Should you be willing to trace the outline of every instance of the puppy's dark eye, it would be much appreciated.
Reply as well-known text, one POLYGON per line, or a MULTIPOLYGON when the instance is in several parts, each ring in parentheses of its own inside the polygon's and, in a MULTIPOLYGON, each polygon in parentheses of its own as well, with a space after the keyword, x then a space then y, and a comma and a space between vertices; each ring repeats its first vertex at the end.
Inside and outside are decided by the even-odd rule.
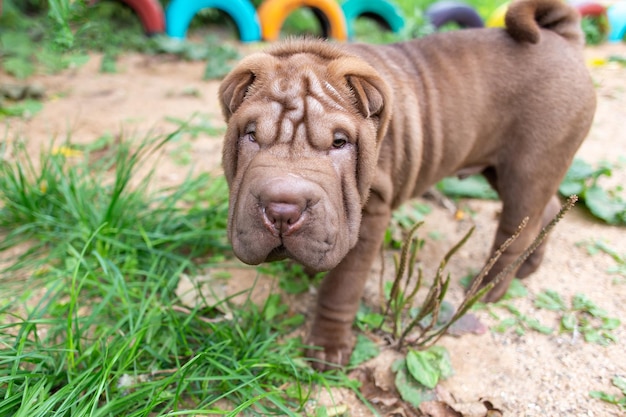
POLYGON ((251 142, 256 142, 256 125, 255 123, 251 123, 246 127, 244 137, 245 138, 251 142))
POLYGON ((335 149, 340 149, 344 147, 348 142, 348 140, 345 134, 341 133, 335 133, 333 138, 332 147, 335 149))

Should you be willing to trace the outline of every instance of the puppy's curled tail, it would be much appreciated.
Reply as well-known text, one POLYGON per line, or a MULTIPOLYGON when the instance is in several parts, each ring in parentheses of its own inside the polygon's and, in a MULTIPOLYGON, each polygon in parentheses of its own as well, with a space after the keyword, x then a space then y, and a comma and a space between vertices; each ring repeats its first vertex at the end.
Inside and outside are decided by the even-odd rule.
POLYGON ((558 34, 572 43, 580 45, 584 45, 584 36, 581 26, 579 13, 572 7, 568 5, 562 0, 516 0, 511 3, 505 16, 506 29, 510 36, 519 42, 527 42, 535 44, 540 41, 541 33, 541 29, 545 29, 550 30, 558 34))

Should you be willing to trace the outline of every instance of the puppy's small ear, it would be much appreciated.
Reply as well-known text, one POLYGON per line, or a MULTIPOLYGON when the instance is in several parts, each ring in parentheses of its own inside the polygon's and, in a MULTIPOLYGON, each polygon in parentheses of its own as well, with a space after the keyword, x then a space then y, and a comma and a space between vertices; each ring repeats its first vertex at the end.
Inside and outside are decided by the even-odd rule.
POLYGON ((249 88, 253 83, 255 79, 253 72, 249 69, 238 67, 226 76, 219 88, 219 97, 223 115, 227 122, 230 117, 240 106, 243 102, 249 88))
POLYGON ((274 57, 265 53, 254 53, 241 60, 233 70, 225 77, 220 86, 218 95, 224 117, 228 123, 231 116, 241 105, 250 94, 251 90, 260 79, 274 68, 277 62, 274 57))
POLYGON ((340 62, 345 75, 345 79, 354 96, 354 101, 357 109, 366 119, 370 119, 376 124, 377 132, 377 143, 380 143, 387 130, 390 121, 393 98, 392 91, 389 86, 374 69, 359 59, 348 58, 341 61, 340 62))
POLYGON ((359 129, 359 144, 357 152, 357 184, 362 205, 366 203, 375 176, 380 146, 386 134, 391 118, 391 110, 393 106, 393 94, 390 87, 377 71, 361 58, 353 57, 346 57, 332 62, 329 66, 329 72, 341 74, 346 83, 345 87, 350 90, 352 102, 360 115, 365 119, 366 123, 362 123, 359 129))
POLYGON ((376 122, 380 140, 386 131, 390 117, 393 99, 392 90, 376 70, 361 58, 348 56, 329 63, 329 73, 342 74, 349 89, 351 90, 356 108, 363 117, 367 119, 371 119, 376 122))
POLYGON ((384 97, 385 92, 367 80, 367 78, 351 75, 346 76, 348 83, 354 92, 357 100, 357 105, 360 112, 367 118, 380 116, 386 103, 386 97, 384 97))

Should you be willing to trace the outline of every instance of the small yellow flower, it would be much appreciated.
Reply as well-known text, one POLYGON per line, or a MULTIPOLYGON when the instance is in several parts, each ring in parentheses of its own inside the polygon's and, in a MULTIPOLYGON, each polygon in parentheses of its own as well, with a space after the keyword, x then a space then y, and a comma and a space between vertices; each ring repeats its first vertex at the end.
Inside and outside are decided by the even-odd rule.
POLYGON ((60 146, 58 147, 53 147, 52 152, 53 155, 57 155, 60 154, 68 158, 77 157, 83 156, 83 152, 79 150, 73 149, 67 146, 60 146))
POLYGON ((45 194, 47 192, 48 186, 47 181, 43 180, 40 184, 39 188, 40 188, 41 193, 45 194))
POLYGON ((589 67, 601 67, 605 65, 606 65, 607 61, 605 58, 598 57, 594 57, 587 60, 587 63, 589 67))

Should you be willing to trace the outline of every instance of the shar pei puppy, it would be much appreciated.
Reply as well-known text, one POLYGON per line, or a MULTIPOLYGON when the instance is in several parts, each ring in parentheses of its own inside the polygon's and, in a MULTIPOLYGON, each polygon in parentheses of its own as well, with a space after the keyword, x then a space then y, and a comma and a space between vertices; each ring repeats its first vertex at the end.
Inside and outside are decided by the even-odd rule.
MULTIPOLYGON (((594 89, 582 56, 584 40, 577 11, 559 0, 520 0, 512 2, 506 15, 506 28, 472 29, 450 32, 390 45, 336 44, 315 40, 289 40, 244 58, 221 83, 219 97, 227 124, 223 152, 223 168, 230 188, 228 233, 235 255, 250 265, 289 257, 314 271, 330 271, 322 282, 308 342, 320 348, 309 352, 318 368, 347 363, 353 347, 351 328, 373 260, 378 254, 392 211, 408 198, 421 195, 427 188, 445 176, 482 173, 498 193, 503 205, 493 247, 498 248, 517 228, 524 217, 531 219, 521 235, 498 260, 485 280, 492 279, 523 252, 541 228, 558 212, 557 188, 592 123, 596 104, 594 89)), ((542 246, 515 273, 524 278, 539 267, 544 251, 542 246)), ((487 296, 487 301, 497 300, 505 293, 514 273, 498 283, 487 296)))

